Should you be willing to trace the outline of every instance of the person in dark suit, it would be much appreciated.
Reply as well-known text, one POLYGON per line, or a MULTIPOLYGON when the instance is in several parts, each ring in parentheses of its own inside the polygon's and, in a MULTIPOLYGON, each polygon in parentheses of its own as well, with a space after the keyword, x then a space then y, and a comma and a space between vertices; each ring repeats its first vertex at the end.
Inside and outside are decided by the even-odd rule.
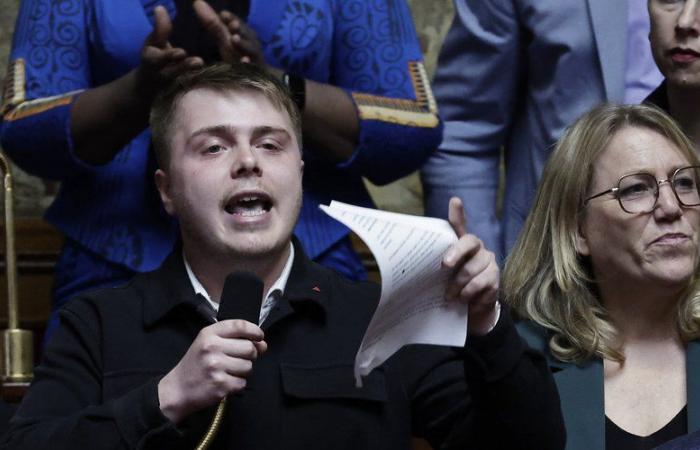
POLYGON ((589 112, 570 127, 557 145, 545 169, 533 210, 505 268, 503 280, 504 297, 525 321, 520 328, 532 346, 546 352, 558 386, 567 432, 567 449, 649 449, 689 431, 700 429, 700 387, 695 382, 700 374, 700 296, 698 292, 698 253, 700 242, 700 160, 684 133, 665 112, 648 105, 604 105, 589 112))
POLYGON ((352 370, 354 356, 379 299, 379 288, 373 283, 351 281, 309 260, 292 232, 300 211, 303 168, 299 111, 281 83, 258 66, 220 64, 182 75, 160 93, 151 113, 151 125, 159 167, 154 176, 165 209, 180 221, 181 245, 157 271, 138 276, 126 286, 93 292, 73 301, 62 311, 61 324, 4 441, 4 449, 123 448, 193 448, 204 433, 218 402, 228 396, 226 415, 212 448, 261 449, 408 449, 411 434, 427 438, 435 448, 559 449, 563 447, 564 435, 556 389, 543 356, 527 348, 496 299, 499 275, 494 256, 474 236, 465 233, 460 201, 451 202, 451 222, 459 238, 441 261, 452 273, 446 296, 469 305, 469 344, 460 349, 415 344, 399 351, 355 388, 352 370), (258 325, 242 320, 214 321, 226 275, 239 268, 254 272, 265 284, 258 325))

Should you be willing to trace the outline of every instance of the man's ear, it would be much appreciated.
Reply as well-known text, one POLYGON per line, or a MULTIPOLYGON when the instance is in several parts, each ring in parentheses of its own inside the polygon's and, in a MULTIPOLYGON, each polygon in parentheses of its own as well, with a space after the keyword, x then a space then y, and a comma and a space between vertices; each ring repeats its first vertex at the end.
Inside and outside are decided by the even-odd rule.
POLYGON ((157 169, 154 175, 155 183, 161 199, 165 209, 170 215, 175 216, 174 206, 170 192, 170 184, 168 174, 161 169, 157 169))
POLYGON ((304 168, 304 162, 302 159, 300 162, 300 171, 302 176, 303 176, 304 168))
POLYGON ((590 256, 590 251, 585 233, 581 224, 580 223, 577 227, 574 238, 574 243, 577 253, 583 256, 590 256))

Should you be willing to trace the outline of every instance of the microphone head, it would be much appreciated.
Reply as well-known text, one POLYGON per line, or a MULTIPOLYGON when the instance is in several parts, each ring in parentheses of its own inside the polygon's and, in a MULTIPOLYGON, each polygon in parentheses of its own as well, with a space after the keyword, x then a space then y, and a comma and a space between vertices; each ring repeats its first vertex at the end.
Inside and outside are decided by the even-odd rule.
POLYGON ((264 287, 261 279, 251 272, 241 271, 236 271, 227 276, 221 295, 217 317, 218 321, 232 319, 242 319, 258 325, 259 321, 260 312, 264 287))

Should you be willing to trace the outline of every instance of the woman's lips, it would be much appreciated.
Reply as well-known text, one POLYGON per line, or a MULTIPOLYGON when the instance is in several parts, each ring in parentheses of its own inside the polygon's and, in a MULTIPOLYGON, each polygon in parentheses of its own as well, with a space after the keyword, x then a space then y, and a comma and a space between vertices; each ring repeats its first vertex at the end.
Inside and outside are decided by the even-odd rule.
POLYGON ((672 60, 677 63, 686 64, 691 63, 700 58, 700 53, 690 49, 674 48, 669 53, 672 60))
POLYGON ((651 244, 668 245, 677 245, 685 242, 689 239, 688 235, 681 233, 667 233, 655 239, 651 244))

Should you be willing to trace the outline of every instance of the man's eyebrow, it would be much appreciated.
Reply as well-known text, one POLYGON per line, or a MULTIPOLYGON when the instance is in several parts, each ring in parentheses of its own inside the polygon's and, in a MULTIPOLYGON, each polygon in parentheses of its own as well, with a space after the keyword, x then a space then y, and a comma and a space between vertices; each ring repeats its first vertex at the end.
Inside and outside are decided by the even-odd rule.
POLYGON ((291 138, 290 132, 284 128, 269 126, 258 126, 253 129, 252 137, 255 138, 270 134, 284 134, 286 138, 291 138))
MULTIPOLYGON (((188 143, 197 137, 203 135, 215 135, 219 136, 226 135, 230 135, 235 133, 235 127, 228 125, 215 125, 213 126, 204 127, 195 131, 188 137, 187 141, 188 143)), ((270 134, 284 134, 287 138, 291 138, 290 132, 284 128, 264 125, 266 126, 258 126, 253 129, 252 137, 255 138, 270 134)))
POLYGON ((188 143, 197 137, 203 135, 216 135, 220 136, 222 135, 231 134, 233 130, 232 127, 225 125, 215 125, 201 128, 195 131, 188 137, 187 141, 188 143))

